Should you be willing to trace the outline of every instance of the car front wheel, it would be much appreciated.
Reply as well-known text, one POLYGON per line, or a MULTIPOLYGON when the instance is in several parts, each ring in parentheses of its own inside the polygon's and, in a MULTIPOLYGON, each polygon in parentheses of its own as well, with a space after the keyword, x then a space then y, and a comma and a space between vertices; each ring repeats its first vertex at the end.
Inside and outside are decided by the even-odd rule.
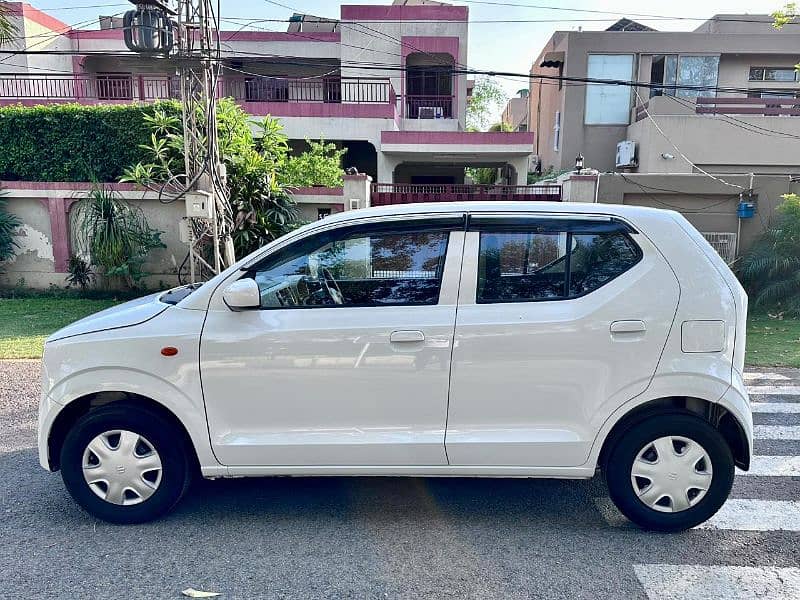
POLYGON ((606 463, 606 480, 611 498, 622 513, 633 522, 645 528, 662 531, 678 531, 694 527, 714 515, 725 502, 731 490, 734 474, 734 463, 731 451, 721 434, 707 422, 691 414, 667 414, 649 418, 628 429, 616 442, 611 450, 606 463))
POLYGON ((92 515, 106 521, 120 524, 139 523, 153 519, 170 510, 181 498, 189 482, 191 470, 187 449, 180 432, 159 414, 132 404, 108 404, 93 410, 78 420, 67 435, 62 448, 60 461, 62 477, 67 489, 76 502, 92 515))

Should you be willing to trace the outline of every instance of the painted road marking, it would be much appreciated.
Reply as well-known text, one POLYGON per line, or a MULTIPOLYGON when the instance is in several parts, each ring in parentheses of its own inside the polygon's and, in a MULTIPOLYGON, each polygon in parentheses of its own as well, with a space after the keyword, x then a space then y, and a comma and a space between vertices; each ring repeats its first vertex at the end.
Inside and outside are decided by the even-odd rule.
POLYGON ((755 456, 751 458, 750 470, 745 472, 737 470, 737 475, 742 476, 766 476, 789 477, 800 477, 800 456, 755 456))
POLYGON ((800 402, 796 403, 776 403, 754 402, 751 405, 751 409, 753 413, 780 413, 789 414, 800 413, 800 402))
POLYGON ((776 373, 747 372, 746 372, 743 377, 746 381, 753 380, 764 380, 783 381, 787 381, 791 379, 784 375, 776 373))
POLYGON ((800 440, 800 426, 786 426, 764 425, 756 425, 754 428, 754 436, 756 439, 769 440, 800 440))
POLYGON ((697 526, 696 529, 733 530, 748 531, 800 531, 800 502, 794 501, 761 500, 751 499, 729 499, 718 512, 707 521, 697 526))
POLYGON ((793 598, 800 598, 800 568, 784 567, 762 567, 644 564, 634 566, 635 573, 650 600, 720 600, 787 600, 793 598))
POLYGON ((800 386, 791 385, 786 386, 765 385, 761 386, 755 385, 757 386, 746 386, 747 390, 750 395, 800 395, 800 386))

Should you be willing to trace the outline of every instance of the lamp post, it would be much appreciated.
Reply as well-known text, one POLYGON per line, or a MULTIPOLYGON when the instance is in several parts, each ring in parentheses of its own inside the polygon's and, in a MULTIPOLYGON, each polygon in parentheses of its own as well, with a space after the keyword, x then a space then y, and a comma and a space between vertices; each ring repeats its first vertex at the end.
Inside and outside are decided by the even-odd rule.
POLYGON ((584 159, 583 155, 580 153, 576 156, 575 163, 575 170, 578 175, 580 175, 584 167, 584 159))

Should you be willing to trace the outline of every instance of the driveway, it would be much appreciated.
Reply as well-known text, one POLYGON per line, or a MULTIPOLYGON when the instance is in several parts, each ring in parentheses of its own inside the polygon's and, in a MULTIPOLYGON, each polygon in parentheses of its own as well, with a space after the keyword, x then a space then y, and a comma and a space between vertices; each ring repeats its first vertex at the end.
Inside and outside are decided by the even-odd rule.
POLYGON ((800 598, 800 372, 763 368, 749 377, 757 412, 756 475, 737 475, 732 498, 706 527, 681 534, 649 534, 633 527, 607 502, 601 481, 348 478, 284 478, 198 482, 173 514, 151 524, 120 527, 94 520, 78 509, 65 492, 58 474, 48 474, 38 466, 35 448, 35 424, 39 387, 39 363, 32 361, 0 362, 0 594, 0 598, 178 598, 185 587, 221 592, 224 598, 552 598, 579 599, 800 598))

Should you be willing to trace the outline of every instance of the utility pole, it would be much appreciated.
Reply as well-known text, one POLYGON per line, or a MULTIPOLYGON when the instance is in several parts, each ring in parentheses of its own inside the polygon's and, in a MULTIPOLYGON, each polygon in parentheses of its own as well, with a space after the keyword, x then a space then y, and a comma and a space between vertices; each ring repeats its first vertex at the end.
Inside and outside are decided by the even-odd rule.
POLYGON ((232 238, 233 216, 227 187, 225 167, 221 157, 217 124, 217 88, 220 83, 221 51, 219 33, 220 0, 129 0, 136 5, 136 10, 126 13, 124 21, 126 46, 133 51, 146 54, 167 56, 176 62, 179 76, 184 142, 185 171, 177 197, 185 197, 189 253, 190 279, 194 283, 204 267, 215 275, 235 261, 232 238), (211 240, 211 255, 207 261, 207 242, 211 240))

